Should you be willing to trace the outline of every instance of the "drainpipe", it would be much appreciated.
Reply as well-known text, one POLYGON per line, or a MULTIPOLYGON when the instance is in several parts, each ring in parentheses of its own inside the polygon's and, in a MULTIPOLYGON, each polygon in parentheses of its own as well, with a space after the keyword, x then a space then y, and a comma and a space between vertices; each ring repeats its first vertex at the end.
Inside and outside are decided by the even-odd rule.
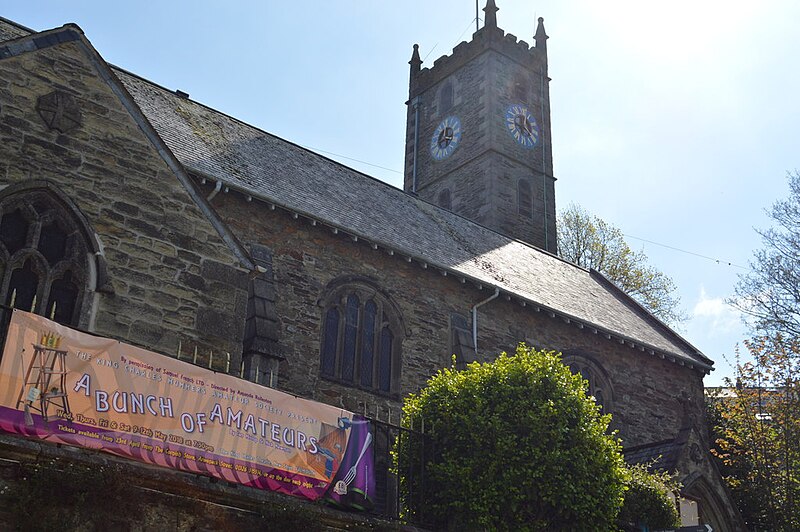
POLYGON ((491 301, 499 296, 499 288, 495 288, 494 294, 482 301, 473 306, 471 310, 472 316, 472 323, 473 343, 475 350, 476 357, 478 353, 477 344, 477 308, 491 301))
POLYGON ((417 95, 412 101, 415 111, 414 129, 413 152, 412 177, 411 192, 416 194, 417 190, 417 158, 419 134, 419 118, 420 110, 419 112, 420 99, 417 95))
POLYGON ((208 203, 209 202, 218 194, 221 189, 222 185, 222 181, 219 179, 216 183, 214 190, 211 192, 207 198, 208 203))

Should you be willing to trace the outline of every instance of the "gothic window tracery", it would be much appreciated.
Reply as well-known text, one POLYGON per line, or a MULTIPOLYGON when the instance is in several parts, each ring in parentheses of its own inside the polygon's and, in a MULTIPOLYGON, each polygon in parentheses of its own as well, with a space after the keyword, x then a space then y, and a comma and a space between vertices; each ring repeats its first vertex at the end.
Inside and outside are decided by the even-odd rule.
POLYGON ((89 275, 89 246, 81 234, 80 223, 64 205, 47 190, 36 189, 31 191, 7 195, 0 200, 0 301, 7 306, 40 314, 66 325, 79 326, 81 313, 89 275))
POLYGON ((596 401, 603 409, 603 413, 610 413, 613 406, 613 391, 609 380, 607 374, 600 364, 588 356, 573 354, 565 356, 562 360, 564 364, 570 367, 571 371, 575 374, 580 374, 588 383, 588 387, 587 394, 594 397, 596 401))
POLYGON ((369 283, 356 281, 333 287, 323 300, 322 325, 320 357, 320 372, 323 377, 366 389, 388 394, 396 391, 400 367, 402 328, 397 310, 386 296, 369 283))

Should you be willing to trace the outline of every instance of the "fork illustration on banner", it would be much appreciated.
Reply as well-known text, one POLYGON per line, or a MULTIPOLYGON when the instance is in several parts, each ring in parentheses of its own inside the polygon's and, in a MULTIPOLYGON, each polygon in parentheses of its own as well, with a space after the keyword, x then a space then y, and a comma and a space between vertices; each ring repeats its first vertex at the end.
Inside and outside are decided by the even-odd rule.
POLYGON ((335 492, 341 495, 346 494, 349 486, 355 478, 357 473, 357 468, 370 445, 372 441, 372 434, 368 433, 358 458, 353 466, 348 471, 343 479, 336 483, 335 492))

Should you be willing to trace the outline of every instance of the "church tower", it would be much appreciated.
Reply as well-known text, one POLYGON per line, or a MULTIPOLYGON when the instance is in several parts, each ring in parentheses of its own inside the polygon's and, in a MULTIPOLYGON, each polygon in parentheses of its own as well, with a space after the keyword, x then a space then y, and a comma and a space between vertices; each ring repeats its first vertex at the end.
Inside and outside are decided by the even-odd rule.
POLYGON ((546 40, 543 19, 539 18, 533 47, 498 28, 495 1, 488 0, 485 9, 485 25, 473 35, 472 41, 458 44, 450 56, 442 56, 429 68, 421 68, 419 47, 415 44, 411 61, 404 185, 406 191, 497 231, 554 253, 556 249, 555 203, 552 158, 546 40))

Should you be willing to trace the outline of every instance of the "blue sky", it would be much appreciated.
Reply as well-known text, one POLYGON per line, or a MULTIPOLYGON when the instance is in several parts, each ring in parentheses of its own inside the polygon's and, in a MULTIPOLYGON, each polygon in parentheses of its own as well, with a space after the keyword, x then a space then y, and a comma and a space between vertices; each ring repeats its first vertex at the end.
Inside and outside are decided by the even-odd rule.
MULTIPOLYGON (((706 378, 706 385, 717 385, 732 372, 724 358, 732 358, 734 346, 748 336, 737 314, 724 304, 761 241, 753 229, 770 225, 763 210, 787 193, 786 173, 800 168, 797 127, 800 122, 800 70, 798 66, 800 2, 785 0, 754 2, 703 0, 666 2, 566 0, 498 0, 498 26, 531 44, 537 17, 543 16, 547 28, 557 205, 578 204, 622 229, 634 249, 645 251, 651 263, 674 279, 689 319, 678 332, 716 362, 717 370, 706 378)), ((339 0, 224 2, 203 0, 159 2, 6 0, 0 14, 38 31, 76 22, 106 60, 171 89, 182 89, 194 99, 293 142, 310 148, 399 187, 402 176, 409 60, 414 42, 418 44, 426 67, 474 32, 474 0, 407 1, 339 0)))

